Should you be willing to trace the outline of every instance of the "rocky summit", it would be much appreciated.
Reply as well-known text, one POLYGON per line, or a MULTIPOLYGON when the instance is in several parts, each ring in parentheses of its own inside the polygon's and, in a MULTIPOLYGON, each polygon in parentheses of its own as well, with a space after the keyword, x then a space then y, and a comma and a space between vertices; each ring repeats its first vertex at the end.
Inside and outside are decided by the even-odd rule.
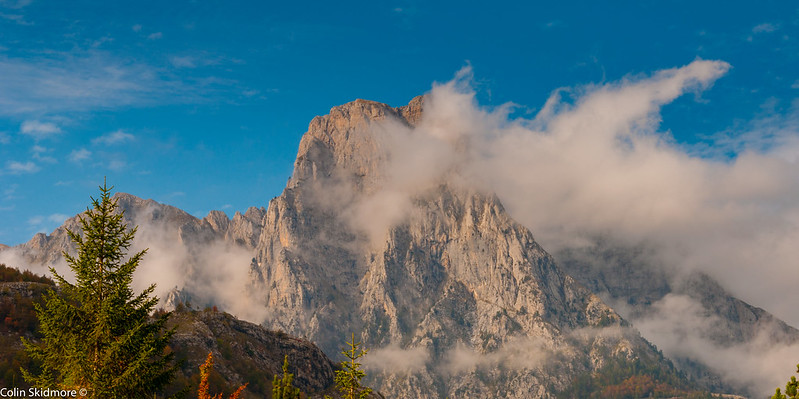
MULTIPOLYGON (((364 362, 369 384, 388 397, 420 398, 465 397, 551 398, 569 390, 610 368, 655 370, 674 395, 702 387, 686 380, 640 333, 599 297, 598 279, 572 278, 536 241, 532 233, 509 216, 499 199, 454 170, 446 170, 440 179, 411 184, 398 175, 395 144, 414 139, 418 127, 424 123, 424 97, 416 97, 406 106, 397 108, 361 99, 332 109, 328 115, 314 118, 302 139, 292 177, 281 195, 269 201, 267 208, 251 208, 230 218, 216 210, 201 220, 172 207, 126 194, 115 195, 129 222, 139 226, 137 248, 151 247, 141 268, 158 272, 146 275, 165 288, 167 303, 191 302, 197 305, 219 305, 245 319, 313 341, 329 356, 335 356, 352 333, 371 351, 364 362)), ((0 252, 0 259, 6 263, 59 264, 61 251, 73 250, 64 232, 77 228, 77 216, 49 235, 39 234, 26 244, 0 252)), ((565 256, 572 272, 580 270, 580 264, 565 256)), ((637 382, 631 374, 616 382, 620 385, 637 382)))

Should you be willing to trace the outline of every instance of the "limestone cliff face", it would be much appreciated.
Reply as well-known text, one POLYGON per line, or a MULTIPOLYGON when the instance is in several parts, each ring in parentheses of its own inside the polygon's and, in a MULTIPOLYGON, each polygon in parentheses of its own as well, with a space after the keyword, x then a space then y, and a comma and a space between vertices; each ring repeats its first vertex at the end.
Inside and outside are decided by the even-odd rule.
POLYGON ((560 270, 527 229, 510 219, 496 196, 447 182, 413 193, 403 217, 382 231, 379 239, 367 235, 351 222, 358 203, 381 191, 387 152, 375 132, 384 128, 383 122, 412 126, 419 121, 423 98, 416 98, 406 107, 392 108, 382 104, 360 100, 332 109, 329 115, 315 118, 301 142, 293 176, 283 194, 270 202, 256 250, 255 267, 271 316, 265 324, 299 335, 306 335, 328 353, 335 353, 352 331, 368 346, 381 355, 390 352, 413 363, 376 365, 372 381, 380 391, 396 397, 458 397, 466 394, 490 397, 548 397, 578 373, 600 366, 606 356, 657 358, 656 354, 634 331, 621 327, 621 318, 598 298, 560 270))

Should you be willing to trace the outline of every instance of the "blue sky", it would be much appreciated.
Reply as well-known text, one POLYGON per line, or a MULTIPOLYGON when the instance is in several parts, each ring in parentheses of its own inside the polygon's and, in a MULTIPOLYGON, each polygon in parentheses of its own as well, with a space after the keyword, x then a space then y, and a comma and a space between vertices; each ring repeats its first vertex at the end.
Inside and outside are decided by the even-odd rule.
MULTIPOLYGON (((532 117, 554 89, 606 83, 687 64, 698 58, 728 62, 732 69, 710 89, 680 98, 663 108, 661 128, 699 157, 736 157, 736 138, 752 131, 764 132, 795 127, 799 89, 799 6, 794 2, 712 2, 708 1, 552 2, 427 2, 419 1, 315 2, 302 3, 225 1, 113 2, 2 0, 0 4, 0 244, 20 244, 39 231, 50 232, 66 218, 83 210, 105 175, 118 190, 173 205, 201 217, 214 208, 230 213, 264 205, 281 191, 289 176, 300 138, 312 116, 326 114, 331 107, 362 97, 398 106, 430 90, 432 83, 449 81, 463 65, 472 65, 479 104, 490 107, 513 101, 519 117, 532 117)), ((768 139, 748 137, 747 142, 768 144, 768 139)))

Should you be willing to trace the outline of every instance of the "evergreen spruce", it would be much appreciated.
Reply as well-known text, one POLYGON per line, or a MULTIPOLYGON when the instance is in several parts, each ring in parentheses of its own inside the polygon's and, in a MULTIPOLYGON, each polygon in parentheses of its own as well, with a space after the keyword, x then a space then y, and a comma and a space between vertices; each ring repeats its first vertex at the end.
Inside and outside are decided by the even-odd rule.
POLYGON ((300 389, 293 387, 293 381, 294 375, 288 372, 288 357, 287 354, 284 358, 284 363, 282 368, 284 377, 280 378, 276 375, 274 376, 273 385, 273 390, 272 399, 300 399, 300 389))
MULTIPOLYGON (((797 381, 796 377, 792 376, 790 380, 786 385, 785 394, 782 394, 780 388, 777 388, 775 395, 772 396, 772 399, 794 399, 799 398, 799 381, 797 381)), ((797 365, 797 373, 799 373, 799 365, 797 365)))
POLYGON ((360 358, 367 354, 368 350, 361 348, 362 342, 355 342, 353 332, 351 341, 346 343, 350 349, 343 349, 342 354, 349 360, 341 362, 342 370, 336 370, 335 382, 336 386, 346 399, 364 399, 369 397, 373 389, 361 386, 361 379, 365 377, 365 373, 361 368, 362 364, 358 362, 360 358))
POLYGON ((76 277, 73 285, 51 267, 50 270, 58 286, 58 293, 50 289, 43 304, 36 307, 43 337, 40 345, 23 340, 29 355, 42 363, 41 374, 35 375, 24 369, 23 374, 29 383, 42 388, 77 389, 93 398, 130 398, 151 396, 170 381, 177 367, 172 362, 173 355, 165 349, 174 330, 163 331, 169 312, 153 320, 150 316, 158 301, 152 294, 156 285, 152 285, 137 295, 131 289, 133 274, 146 251, 141 251, 124 260, 137 228, 129 229, 124 222, 122 213, 117 212, 117 201, 111 198, 111 188, 103 184, 100 199, 91 198, 92 208, 79 218, 83 233, 68 231, 69 237, 75 242, 78 252, 77 258, 64 253, 65 259, 76 277))

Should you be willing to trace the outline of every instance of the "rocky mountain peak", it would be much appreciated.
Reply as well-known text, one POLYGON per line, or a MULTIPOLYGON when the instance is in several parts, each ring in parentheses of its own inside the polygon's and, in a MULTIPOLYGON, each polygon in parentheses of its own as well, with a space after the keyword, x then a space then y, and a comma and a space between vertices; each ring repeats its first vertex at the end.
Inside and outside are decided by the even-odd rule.
POLYGON ((372 129, 383 129, 380 125, 388 120, 408 126, 415 126, 421 118, 424 96, 415 97, 407 106, 395 108, 382 103, 359 99, 340 106, 333 107, 328 115, 315 117, 309 125, 308 131, 301 140, 290 185, 296 185, 299 181, 324 179, 339 175, 363 180, 375 182, 380 179, 380 166, 384 161, 380 143, 373 133, 372 129))
POLYGON ((230 224, 230 220, 224 212, 216 210, 212 210, 203 220, 205 222, 210 226, 212 230, 219 233, 220 232, 224 233, 228 228, 230 224))

